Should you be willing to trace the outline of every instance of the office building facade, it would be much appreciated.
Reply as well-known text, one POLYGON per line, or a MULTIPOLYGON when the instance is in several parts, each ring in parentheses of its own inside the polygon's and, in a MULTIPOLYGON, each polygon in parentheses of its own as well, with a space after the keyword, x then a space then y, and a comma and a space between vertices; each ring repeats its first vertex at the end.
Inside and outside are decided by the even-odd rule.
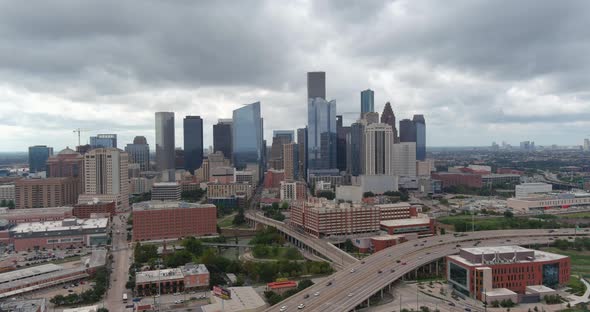
POLYGON ((308 92, 307 98, 310 99, 320 98, 326 100, 326 81, 325 72, 307 72, 307 94, 308 92))
POLYGON ((416 132, 416 159, 422 161, 426 160, 426 131, 425 120, 423 115, 419 114, 420 115, 414 115, 413 118, 414 127, 416 132))
POLYGON ((336 116, 337 122, 336 120, 337 126, 336 124, 337 130, 337 166, 338 170, 342 172, 347 170, 347 137, 350 132, 350 127, 343 126, 343 119, 341 115, 336 116))
POLYGON ((307 176, 307 128, 298 128, 297 131, 298 156, 298 161, 299 167, 298 171, 301 178, 305 180, 307 176))
POLYGON ((232 119, 219 119, 217 124, 213 125, 213 148, 214 152, 222 152, 224 157, 231 160, 232 158, 232 154, 233 142, 232 137, 233 135, 232 130, 232 126, 233 122, 232 119))
POLYGON ((150 171, 150 155, 149 146, 145 137, 143 136, 136 136, 134 139, 132 144, 126 144, 125 150, 129 156, 129 163, 139 164, 140 168, 140 171, 150 171))
POLYGON ((363 174, 364 166, 363 144, 364 138, 364 125, 359 122, 355 122, 350 127, 350 133, 347 137, 347 171, 353 176, 358 176, 363 174))
POLYGON ((117 135, 115 134, 98 134, 95 136, 91 136, 90 139, 90 144, 91 148, 117 148, 117 135))
POLYGON ((16 209, 29 208, 37 208, 56 207, 74 204, 77 201, 79 186, 77 178, 63 177, 55 177, 57 178, 33 179, 22 179, 15 181, 15 205, 16 209))
POLYGON ((91 202, 95 197, 102 201, 116 201, 118 209, 125 209, 129 207, 129 190, 128 167, 128 154, 116 148, 98 148, 90 151, 84 155, 85 191, 78 199, 79 203, 91 202))
POLYGON ((245 168, 247 164, 256 164, 259 169, 258 173, 262 173, 265 149, 263 142, 263 122, 261 116, 261 111, 260 102, 256 102, 244 106, 233 111, 233 133, 232 140, 233 147, 232 151, 233 163, 236 168, 241 169, 245 168))
POLYGON ((192 174, 194 174, 195 170, 201 167, 203 159, 203 121, 200 116, 186 116, 183 121, 184 139, 184 169, 188 171, 192 174))
POLYGON ((417 173, 416 168, 416 142, 401 142, 403 143, 393 144, 393 155, 392 159, 393 163, 392 167, 394 175, 399 176, 411 177, 415 177, 417 173))
POLYGON ((155 124, 156 146, 156 166, 158 171, 167 171, 175 169, 175 131, 174 112, 155 112, 155 124))
POLYGON ((381 115, 381 120, 380 118, 381 123, 386 124, 387 124, 392 127, 392 129, 394 137, 394 143, 398 143, 399 141, 398 133, 396 123, 396 118, 392 108, 390 102, 387 102, 381 115))
POLYGON ((400 120, 400 130, 399 132, 400 142, 416 142, 416 130, 415 125, 413 121, 409 119, 402 119, 404 120, 400 120))
POLYGON ((364 175, 393 175, 393 170, 392 166, 393 148, 394 144, 392 128, 387 124, 376 123, 366 126, 364 133, 364 158, 365 166, 364 175))
POLYGON ((28 154, 29 172, 34 173, 46 171, 46 163, 49 157, 53 155, 53 147, 48 147, 44 145, 37 145, 29 147, 28 154))
POLYGON ((369 112, 374 112, 374 91, 369 89, 368 89, 361 92, 361 119, 364 118, 364 115, 369 112))
POLYGON ((152 187, 151 196, 151 200, 167 201, 165 200, 172 201, 181 201, 181 184, 174 182, 160 182, 158 183, 154 183, 152 187))
POLYGON ((323 169, 336 169, 337 162, 336 147, 337 138, 336 127, 336 101, 327 102, 326 100, 319 98, 309 99, 308 112, 308 132, 307 139, 308 151, 307 156, 308 170, 323 169))
POLYGON ((283 145, 283 166, 285 174, 285 180, 297 180, 299 177, 298 166, 299 168, 298 153, 298 147, 297 143, 291 142, 283 145))

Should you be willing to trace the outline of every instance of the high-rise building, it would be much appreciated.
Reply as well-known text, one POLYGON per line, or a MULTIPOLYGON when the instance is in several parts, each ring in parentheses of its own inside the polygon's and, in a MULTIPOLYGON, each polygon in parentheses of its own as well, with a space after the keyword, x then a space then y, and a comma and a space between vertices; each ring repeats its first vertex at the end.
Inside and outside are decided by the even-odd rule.
POLYGON ((273 133, 273 139, 276 137, 285 137, 288 142, 288 143, 296 141, 295 140, 295 134, 293 130, 274 130, 273 133))
POLYGON ((585 137, 583 147, 583 151, 590 151, 590 141, 587 137, 586 139, 585 137))
POLYGON ((357 122, 350 125, 350 133, 347 137, 347 171, 353 176, 358 176, 362 174, 364 169, 363 154, 364 126, 361 122, 357 122))
MULTIPOLYGON (((175 167, 176 170, 180 170, 185 169, 185 150, 179 147, 175 149, 175 157, 174 161, 175 167)), ((162 179, 162 181, 166 181, 171 182, 175 180, 172 180, 170 174, 167 180, 162 179)), ((169 174, 172 172, 170 170, 169 174)))
POLYGON ((409 119, 402 119, 404 120, 400 120, 400 130, 399 134, 400 142, 416 142, 416 130, 415 125, 413 121, 409 119))
MULTIPOLYGON (((273 136, 273 140, 272 142, 269 163, 269 167, 278 170, 283 170, 283 158, 284 160, 283 151, 283 145, 293 142, 293 134, 291 131, 290 135, 280 134, 273 136)), ((276 130, 275 133, 276 134, 276 130)))
POLYGON ((76 203, 78 192, 78 182, 75 178, 63 177, 55 177, 57 178, 33 179, 20 179, 15 182, 15 205, 16 209, 29 208, 39 208, 56 207, 75 204, 76 203))
POLYGON ((362 120, 364 121, 365 125, 369 125, 375 123, 379 123, 379 114, 376 112, 368 112, 364 114, 364 118, 362 120))
POLYGON ((116 201, 118 209, 125 209, 129 207, 129 190, 128 167, 128 154, 116 148, 98 148, 90 151, 84 155, 84 166, 85 190, 84 194, 79 197, 78 202, 83 203, 91 201, 95 198, 101 201, 116 201))
POLYGON ((392 128, 393 133, 394 137, 394 142, 398 144, 399 140, 398 133, 396 125, 396 118, 391 106, 390 102, 386 102, 383 112, 381 116, 381 123, 387 124, 391 126, 392 128))
POLYGON ((68 148, 66 148, 58 153, 57 155, 50 157, 47 161, 47 177, 70 177, 76 179, 75 199, 80 194, 84 192, 84 159, 82 155, 68 148))
POLYGON ((126 144, 125 150, 129 156, 129 163, 139 164, 140 168, 140 171, 149 171, 150 167, 150 155, 149 146, 145 137, 143 136, 136 136, 134 139, 132 144, 126 144))
POLYGON ((336 169, 337 162, 336 147, 337 136, 336 129, 336 100, 329 101, 319 98, 309 99, 308 112, 308 133, 307 137, 308 149, 308 169, 336 169))
POLYGON ((201 166, 203 159, 203 121, 200 116, 186 116, 183 121, 184 137, 184 168, 192 174, 201 166))
POLYGON ((117 148, 117 135, 115 134, 98 134, 95 136, 91 136, 90 139, 90 144, 91 148, 117 148))
POLYGON ((368 89, 361 92, 361 118, 363 118, 366 112, 374 112, 374 91, 369 89, 368 89))
POLYGON ((297 143, 292 142, 283 145, 283 166, 285 174, 285 179, 294 181, 298 179, 298 169, 299 165, 298 158, 298 152, 297 143))
POLYGON ((298 128, 297 131, 298 165, 298 170, 300 178, 306 179, 307 175, 306 176, 307 170, 307 128, 298 128))
POLYGON ((350 127, 343 127, 343 120, 341 115, 338 114, 336 124, 337 122, 337 167, 339 171, 347 171, 347 136, 350 132, 350 127))
POLYGON ((307 88, 308 94, 307 98, 310 99, 320 98, 326 100, 326 85, 325 72, 307 72, 307 88))
POLYGON ((397 176, 411 177, 415 177, 417 172, 416 169, 416 142, 401 142, 403 143, 394 144, 393 149, 392 165, 393 167, 393 174, 397 176))
POLYGON ((225 157, 231 160, 232 158, 232 123, 233 123, 232 119, 219 119, 217 124, 213 125, 213 152, 222 152, 225 157))
POLYGON ((155 119, 156 151, 156 166, 158 171, 175 170, 175 137, 174 114, 173 112, 155 112, 155 119))
POLYGON ((49 157, 53 155, 53 147, 48 147, 44 145, 37 145, 29 147, 29 152, 28 156, 29 160, 29 172, 34 173, 39 172, 46 171, 46 163, 49 157))
POLYGON ((364 175, 392 175, 393 173, 392 167, 393 145, 393 133, 391 128, 388 124, 374 123, 366 126, 364 133, 364 156, 365 166, 364 175))
POLYGON ((256 102, 244 106, 233 111, 233 146, 232 153, 234 166, 239 169, 245 168, 247 164, 257 164, 259 174, 262 174, 265 149, 263 142, 263 122, 261 115, 260 102, 256 102))
POLYGON ((416 132, 416 159, 422 161, 426 160, 426 135, 425 120, 423 114, 418 114, 413 116, 413 121, 416 132))

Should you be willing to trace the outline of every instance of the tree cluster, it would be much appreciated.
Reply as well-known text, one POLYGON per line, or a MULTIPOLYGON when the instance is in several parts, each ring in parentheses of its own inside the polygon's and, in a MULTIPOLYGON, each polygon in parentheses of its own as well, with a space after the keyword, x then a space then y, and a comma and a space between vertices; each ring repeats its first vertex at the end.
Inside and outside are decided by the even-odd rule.
POLYGON ((296 288, 285 291, 282 295, 280 295, 272 291, 266 291, 265 290, 264 295, 267 301, 271 306, 276 304, 285 299, 290 297, 299 292, 313 285, 314 284, 311 280, 307 279, 304 279, 299 282, 296 288))
POLYGON ((106 291, 108 280, 108 273, 106 268, 101 268, 97 270, 94 280, 96 285, 91 289, 87 290, 79 294, 77 293, 71 293, 65 296, 61 295, 56 295, 49 301, 57 306, 66 306, 84 304, 91 304, 97 302, 101 300, 106 291))

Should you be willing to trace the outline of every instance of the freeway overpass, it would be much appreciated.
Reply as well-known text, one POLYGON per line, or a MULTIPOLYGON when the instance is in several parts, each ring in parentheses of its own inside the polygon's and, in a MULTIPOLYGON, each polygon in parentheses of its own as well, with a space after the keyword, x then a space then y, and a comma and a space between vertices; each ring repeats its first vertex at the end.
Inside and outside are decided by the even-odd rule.
MULTIPOLYGON (((390 289, 395 281, 425 265, 436 261, 445 256, 457 253, 460 247, 472 247, 479 241, 478 246, 519 245, 547 244, 556 238, 563 238, 574 237, 574 229, 559 229, 552 232, 548 230, 516 230, 471 232, 464 236, 442 235, 405 243, 389 248, 365 258, 363 262, 355 261, 334 274, 328 279, 331 283, 326 282, 315 285, 265 310, 266 311, 278 311, 280 307, 286 306, 288 311, 298 311, 297 306, 303 303, 306 307, 301 311, 351 311, 357 308, 369 305, 369 298, 383 293, 385 289, 390 289)), ((588 236, 590 233, 578 231, 577 236, 588 236)))
POLYGON ((316 254, 321 255, 331 261, 335 268, 340 269, 359 261, 349 254, 336 247, 330 243, 321 239, 315 238, 291 228, 284 223, 270 218, 265 217, 251 211, 245 212, 245 217, 251 222, 258 223, 273 227, 286 236, 288 241, 298 247, 312 251, 316 254))

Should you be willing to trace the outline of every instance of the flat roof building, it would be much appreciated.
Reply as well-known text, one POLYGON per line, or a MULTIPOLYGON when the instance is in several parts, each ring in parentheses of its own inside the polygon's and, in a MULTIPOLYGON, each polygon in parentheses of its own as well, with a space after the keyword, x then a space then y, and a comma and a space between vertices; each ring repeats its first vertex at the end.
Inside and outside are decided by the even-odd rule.
POLYGON ((434 225, 433 220, 429 218, 425 215, 418 215, 418 217, 414 218, 397 219, 389 220, 385 220, 380 222, 381 229, 386 230, 390 234, 394 235, 394 234, 417 233, 420 235, 431 235, 435 234, 434 225))
POLYGON ((74 178, 62 177, 55 178, 35 179, 22 179, 15 181, 15 205, 17 209, 28 208, 36 208, 55 207, 69 205, 76 203, 79 193, 78 181, 74 178))
POLYGON ((0 219, 5 219, 11 224, 16 224, 28 222, 56 221, 65 219, 73 216, 73 208, 70 206, 65 206, 63 207, 35 208, 21 209, 16 209, 0 208, 0 219))
POLYGON ((159 270, 137 272, 135 282, 135 291, 140 296, 149 296, 158 294, 162 294, 182 292, 189 289, 208 288, 210 275, 205 265, 201 264, 188 263, 184 267, 159 270), (158 291, 158 283, 161 287, 158 291))
POLYGON ((552 192, 552 185, 547 183, 523 183, 515 186, 515 198, 525 198, 530 196, 534 194, 539 194, 548 193, 552 192))
POLYGON ((181 199, 181 184, 174 182, 159 182, 153 184, 151 194, 152 194, 151 199, 156 200, 165 201, 163 200, 180 201, 181 199))

